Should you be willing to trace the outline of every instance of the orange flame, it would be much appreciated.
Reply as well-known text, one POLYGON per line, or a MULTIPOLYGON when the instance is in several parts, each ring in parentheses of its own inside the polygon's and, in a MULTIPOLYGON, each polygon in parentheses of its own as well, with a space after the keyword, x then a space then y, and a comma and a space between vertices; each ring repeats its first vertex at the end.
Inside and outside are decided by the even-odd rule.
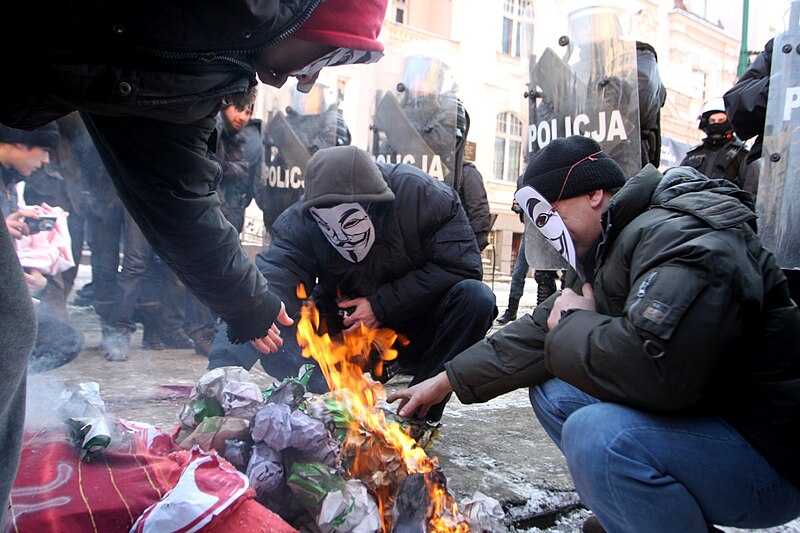
MULTIPOLYGON (((370 364, 370 352, 377 351, 384 362, 395 359, 399 353, 392 347, 399 336, 388 328, 370 329, 363 325, 350 332, 343 332, 341 341, 335 341, 326 333, 319 336, 319 314, 312 302, 307 301, 303 306, 297 328, 297 338, 304 356, 316 359, 331 390, 345 392, 354 421, 349 428, 345 444, 345 456, 354 455, 349 474, 362 480, 376 495, 382 516, 384 531, 392 531, 391 509, 394 496, 392 492, 403 476, 413 473, 430 473, 438 468, 436 458, 431 459, 397 423, 387 421, 383 410, 378 407, 378 401, 386 399, 386 392, 380 383, 365 378, 363 367, 370 364), (388 474, 381 470, 381 448, 391 448, 402 460, 404 468, 397 479, 386 479, 388 474), (364 428, 372 435, 364 438, 364 428)), ((429 484, 431 507, 428 511, 428 531, 439 533, 469 533, 466 523, 457 523, 458 512, 456 502, 444 488, 434 484, 429 484)), ((298 289, 298 296, 306 294, 301 285, 298 289)))

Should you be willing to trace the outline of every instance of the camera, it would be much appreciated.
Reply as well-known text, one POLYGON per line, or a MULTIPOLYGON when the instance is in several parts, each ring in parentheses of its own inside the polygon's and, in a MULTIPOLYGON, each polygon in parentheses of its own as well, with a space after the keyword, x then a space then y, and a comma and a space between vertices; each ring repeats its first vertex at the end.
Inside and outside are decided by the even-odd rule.
POLYGON ((55 225, 57 217, 55 216, 41 215, 39 219, 27 218, 27 216, 24 220, 29 229, 29 235, 36 234, 45 231, 52 231, 55 225))

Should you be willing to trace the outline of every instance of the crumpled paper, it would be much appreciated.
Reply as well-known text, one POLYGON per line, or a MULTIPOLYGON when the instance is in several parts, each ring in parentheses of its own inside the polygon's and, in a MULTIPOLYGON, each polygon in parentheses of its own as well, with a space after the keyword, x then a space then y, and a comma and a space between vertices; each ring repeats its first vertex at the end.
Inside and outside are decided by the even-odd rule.
POLYGON ((373 497, 368 493, 366 488, 360 481, 351 479, 346 481, 345 485, 341 490, 328 493, 322 502, 316 521, 323 533, 372 533, 381 531, 382 523, 379 509, 373 497))
POLYGON ((321 421, 311 417, 298 409, 290 410, 289 406, 280 404, 266 404, 255 416, 251 433, 254 442, 262 442, 274 450, 279 452, 289 448, 296 450, 305 461, 317 461, 338 469, 341 459, 340 445, 330 434, 321 421))
POLYGON ((339 472, 321 463, 294 463, 291 467, 289 476, 287 480, 287 485, 297 498, 312 515, 316 515, 321 506, 323 501, 328 494, 333 492, 342 491, 346 485, 345 480, 339 472))
POLYGON ((272 449, 268 446, 262 443, 258 443, 253 447, 253 451, 246 470, 251 485, 254 489, 259 499, 283 485, 285 477, 285 468, 283 462, 282 454, 272 449))
POLYGON ((463 501, 459 506, 461 513, 466 519, 473 533, 506 533, 507 529, 503 522, 505 514, 499 501, 480 492, 476 491, 471 498, 463 501))
POLYGON ((250 424, 248 420, 234 417, 207 417, 198 425, 192 433, 178 443, 183 448, 188 450, 197 445, 205 451, 214 450, 223 451, 227 439, 247 439, 250 431, 250 424))
POLYGON ((261 407, 263 403, 260 389, 254 384, 248 371, 240 367, 229 366, 214 369, 208 372, 198 380, 189 397, 181 410, 179 417, 183 429, 193 430, 205 416, 218 416, 222 414, 250 420, 261 407), (223 413, 219 413, 213 401, 217 403, 223 413))
POLYGON ((111 430, 106 419, 105 405, 100 395, 98 382, 86 382, 79 384, 78 390, 72 391, 66 390, 62 391, 60 398, 61 403, 58 409, 60 416, 64 417, 66 423, 71 429, 77 445, 81 453, 80 457, 82 461, 95 452, 107 448, 111 441, 111 430))

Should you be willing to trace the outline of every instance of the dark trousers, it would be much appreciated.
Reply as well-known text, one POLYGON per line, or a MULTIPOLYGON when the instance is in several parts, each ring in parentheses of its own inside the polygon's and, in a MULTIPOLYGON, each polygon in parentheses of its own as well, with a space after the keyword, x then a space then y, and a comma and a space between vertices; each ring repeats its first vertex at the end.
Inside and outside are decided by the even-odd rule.
MULTIPOLYGON (((401 349, 397 360, 403 368, 413 371, 412 385, 434 376, 444 370, 444 364, 473 344, 484 338, 497 314, 494 295, 485 283, 475 280, 463 280, 455 285, 446 293, 437 306, 429 310, 421 310, 418 319, 402 324, 397 331, 408 338, 409 344, 401 349)), ((276 353, 264 356, 250 344, 234 345, 227 340, 227 329, 223 325, 218 332, 209 355, 209 369, 225 366, 239 366, 250 369, 258 359, 267 373, 277 379, 296 376, 301 365, 315 362, 302 356, 293 327, 282 329, 283 347, 276 353)), ((314 371, 308 389, 315 393, 326 392, 328 388, 320 371, 314 371)), ((440 420, 446 400, 432 407, 427 416, 429 420, 440 420)))
POLYGON ((118 289, 117 284, 117 278, 120 260, 119 256, 124 215, 124 211, 121 205, 108 209, 103 215, 91 214, 87 216, 87 229, 89 246, 91 250, 92 282, 95 299, 94 308, 104 325, 109 325, 109 321, 118 289))
POLYGON ((517 258, 512 274, 510 285, 509 299, 518 301, 522 298, 524 289, 525 281, 530 267, 525 255, 524 240, 524 236, 519 247, 517 258))
POLYGON ((134 315, 139 298, 140 290, 146 276, 153 273, 152 265, 154 256, 153 250, 136 224, 126 211, 124 227, 124 254, 122 262, 122 269, 117 277, 118 291, 114 303, 114 307, 109 318, 109 325, 120 330, 136 331, 134 315))

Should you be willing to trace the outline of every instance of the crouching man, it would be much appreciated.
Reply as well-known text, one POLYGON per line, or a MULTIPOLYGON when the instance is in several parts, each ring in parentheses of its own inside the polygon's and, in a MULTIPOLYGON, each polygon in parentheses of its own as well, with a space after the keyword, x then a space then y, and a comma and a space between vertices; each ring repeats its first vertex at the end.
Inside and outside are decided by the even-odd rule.
MULTIPOLYGON (((313 298, 331 333, 364 325, 371 328, 389 327, 410 341, 401 347, 396 366, 376 377, 384 380, 397 370, 414 374, 413 385, 441 372, 448 360, 484 337, 496 314, 494 294, 482 281, 482 264, 475 237, 456 192, 412 166, 375 163, 366 152, 351 145, 320 150, 311 157, 305 172, 305 194, 276 220, 271 247, 257 257, 256 263, 270 284, 270 290, 286 304, 287 312, 296 319, 302 304, 296 293, 301 283, 313 298)), ((236 364, 249 369, 259 358, 267 373, 278 379, 297 374, 300 366, 311 361, 301 356, 294 325, 281 328, 282 345, 277 353, 263 355, 251 345, 231 345, 223 329, 218 333, 209 357, 209 368, 236 364)), ((445 396, 426 413, 428 420, 439 420, 447 400, 445 396)), ((316 392, 328 390, 318 370, 309 388, 316 392)))
POLYGON ((437 377, 389 396, 389 401, 401 400, 399 414, 422 413, 454 390, 463 403, 482 402, 522 386, 530 386, 531 401, 539 421, 563 453, 580 498, 595 514, 591 531, 630 532, 706 532, 709 523, 748 529, 776 526, 800 515, 800 463, 797 459, 797 428, 800 423, 800 313, 788 293, 786 278, 750 226, 755 217, 749 205, 752 197, 726 180, 709 179, 688 167, 673 167, 663 175, 650 165, 626 182, 621 168, 591 139, 577 136, 552 141, 531 160, 522 181, 551 206, 526 202, 525 208, 538 228, 574 258, 565 289, 491 337, 456 356, 437 377))

